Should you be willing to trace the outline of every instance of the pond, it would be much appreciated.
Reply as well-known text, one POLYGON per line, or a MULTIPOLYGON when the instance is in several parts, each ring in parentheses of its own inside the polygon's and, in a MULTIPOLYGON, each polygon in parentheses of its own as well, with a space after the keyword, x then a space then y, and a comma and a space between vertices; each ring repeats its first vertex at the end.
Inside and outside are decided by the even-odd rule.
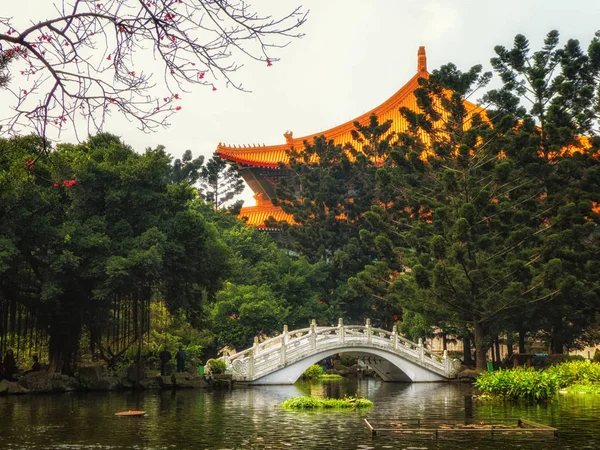
POLYGON ((545 405, 522 404, 482 403, 471 400, 472 388, 465 384, 392 384, 370 379, 346 379, 324 383, 299 383, 293 386, 236 387, 233 391, 190 390, 145 392, 79 393, 0 397, 0 449, 288 449, 397 449, 408 448, 431 449, 571 449, 598 448, 600 441, 600 396, 564 395, 545 405), (491 437, 484 433, 476 435, 446 436, 437 440, 430 437, 417 438, 383 433, 371 438, 364 424, 364 417, 375 424, 396 421, 407 417, 414 417, 459 420, 469 417, 478 420, 522 418, 559 428, 559 438, 543 437, 491 437), (340 397, 354 394, 368 398, 374 402, 374 407, 366 411, 322 411, 302 412, 281 410, 278 405, 286 399, 301 395, 340 397), (146 410, 147 416, 140 418, 114 417, 118 410, 146 410))

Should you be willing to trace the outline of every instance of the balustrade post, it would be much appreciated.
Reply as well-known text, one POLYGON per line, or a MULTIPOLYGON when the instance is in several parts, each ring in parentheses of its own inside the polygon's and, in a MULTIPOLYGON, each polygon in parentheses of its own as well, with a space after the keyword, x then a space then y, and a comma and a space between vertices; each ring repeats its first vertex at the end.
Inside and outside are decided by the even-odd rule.
POLYGON ((345 341, 345 331, 342 318, 339 318, 338 321, 339 341, 340 343, 344 343, 345 341))
POLYGON ((397 327, 398 326, 394 325, 392 331, 392 346, 395 351, 398 350, 398 338, 397 327))
POLYGON ((316 347, 316 320, 312 318, 310 329, 310 349, 315 351, 316 347))
POLYGON ((258 353, 258 337, 255 337, 253 346, 249 356, 248 367, 248 377, 251 381, 253 379, 255 371, 255 357, 258 353))
POLYGON ((367 343, 372 343, 372 332, 371 323, 370 319, 366 319, 367 340, 367 343))
POLYGON ((419 350, 420 354, 420 361, 423 362, 424 360, 424 347, 422 338, 419 338, 418 343, 419 350))
POLYGON ((287 363, 286 358, 286 349, 289 336, 288 335, 288 325, 284 325, 284 327, 281 339, 280 356, 280 360, 281 364, 285 364, 287 363))
POLYGON ((448 354, 447 350, 444 350, 443 353, 444 371, 445 369, 446 374, 450 373, 449 372, 449 364, 448 354))

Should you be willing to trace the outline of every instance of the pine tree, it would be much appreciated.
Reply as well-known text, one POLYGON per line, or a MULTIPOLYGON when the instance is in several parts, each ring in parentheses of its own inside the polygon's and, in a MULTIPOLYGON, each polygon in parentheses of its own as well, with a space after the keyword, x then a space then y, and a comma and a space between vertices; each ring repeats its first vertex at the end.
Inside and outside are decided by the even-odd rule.
POLYGON ((176 183, 184 182, 190 185, 194 185, 199 179, 204 161, 204 156, 200 156, 194 159, 191 150, 186 150, 181 159, 175 159, 172 166, 171 175, 172 181, 176 183))
MULTIPOLYGON (((243 191, 245 184, 236 167, 227 164, 224 160, 217 156, 213 156, 202 169, 199 178, 199 184, 201 188, 201 193, 207 201, 211 202, 215 210, 221 209, 243 191)), ((240 209, 243 201, 238 201, 230 208, 234 210, 240 209)))

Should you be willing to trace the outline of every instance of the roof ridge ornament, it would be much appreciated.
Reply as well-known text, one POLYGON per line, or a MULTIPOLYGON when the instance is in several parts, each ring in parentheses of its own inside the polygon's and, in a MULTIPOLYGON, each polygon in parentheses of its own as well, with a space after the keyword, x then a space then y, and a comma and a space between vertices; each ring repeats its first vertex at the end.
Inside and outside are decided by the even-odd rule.
POLYGON ((418 50, 418 65, 417 69, 418 73, 426 73, 427 71, 427 58, 425 48, 424 46, 420 46, 418 50))
POLYGON ((293 132, 289 130, 284 133, 285 140, 286 138, 286 143, 289 145, 291 145, 293 140, 293 132))

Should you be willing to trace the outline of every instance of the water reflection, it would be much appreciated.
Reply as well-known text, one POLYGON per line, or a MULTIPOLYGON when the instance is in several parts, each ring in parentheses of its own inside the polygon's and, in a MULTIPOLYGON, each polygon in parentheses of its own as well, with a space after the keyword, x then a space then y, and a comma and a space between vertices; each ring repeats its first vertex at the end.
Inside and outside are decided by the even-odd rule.
POLYGON ((562 449, 597 448, 600 441, 600 398, 589 396, 561 396, 555 401, 545 405, 480 403, 471 399, 472 389, 469 385, 441 384, 400 384, 382 383, 372 379, 347 379, 323 383, 303 383, 293 386, 240 387, 230 391, 169 391, 138 393, 132 392, 47 395, 0 398, 0 449, 64 449, 68 448, 121 449, 137 448, 144 449, 279 449, 283 448, 304 449, 336 448, 341 449, 374 449, 414 447, 432 449, 504 448, 509 449, 562 449), (375 423, 391 422, 406 417, 432 418, 454 420, 484 420, 520 417, 559 428, 560 439, 512 438, 492 439, 488 436, 464 436, 460 438, 433 440, 429 438, 414 439, 390 434, 381 434, 373 439, 365 430, 363 418, 375 423), (284 400, 300 395, 310 395, 322 397, 364 396, 375 402, 369 411, 319 411, 301 412, 281 410, 278 405, 284 400), (148 414, 143 418, 121 418, 113 416, 115 411, 143 408, 148 414))

